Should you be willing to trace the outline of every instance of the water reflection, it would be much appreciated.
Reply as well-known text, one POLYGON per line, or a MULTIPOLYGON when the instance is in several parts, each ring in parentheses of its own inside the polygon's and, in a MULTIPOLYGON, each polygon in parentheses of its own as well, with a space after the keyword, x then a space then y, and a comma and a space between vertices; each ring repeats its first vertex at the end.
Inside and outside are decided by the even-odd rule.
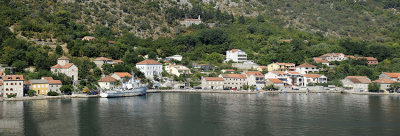
POLYGON ((171 93, 169 94, 150 94, 146 96, 125 98, 103 99, 69 99, 4 102, 0 102, 0 135, 35 135, 39 136, 46 135, 79 135, 83 136, 94 135, 98 136, 119 135, 241 135, 319 135, 323 134, 338 135, 394 135, 400 133, 396 126, 400 120, 400 96, 377 96, 334 94, 251 94, 247 95, 241 94, 213 94, 209 93, 201 94, 185 94, 171 93))

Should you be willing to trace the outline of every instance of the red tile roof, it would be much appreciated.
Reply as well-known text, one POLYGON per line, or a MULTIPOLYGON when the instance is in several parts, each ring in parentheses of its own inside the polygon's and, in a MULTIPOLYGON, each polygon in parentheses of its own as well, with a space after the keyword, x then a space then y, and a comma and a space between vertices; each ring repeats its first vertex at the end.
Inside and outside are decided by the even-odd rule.
POLYGON ((249 71, 244 73, 248 74, 246 75, 249 76, 254 75, 256 77, 264 77, 264 76, 261 72, 257 71, 249 71))
POLYGON ((364 76, 347 76, 346 78, 350 80, 351 82, 356 83, 361 83, 366 84, 367 83, 371 83, 370 79, 368 77, 364 76))
POLYGON ((48 80, 48 83, 51 84, 62 84, 61 80, 48 80))
POLYGON ((239 49, 232 49, 231 52, 233 53, 239 51, 239 49))
POLYGON ((232 69, 224 69, 224 71, 234 72, 236 70, 232 69))
POLYGON ((269 79, 268 80, 275 84, 280 83, 278 84, 282 84, 285 83, 280 80, 276 78, 271 78, 269 79))
POLYGON ((326 60, 322 60, 324 59, 317 57, 312 58, 314 59, 314 62, 319 63, 328 63, 328 61, 326 60))
POLYGON ((245 78, 247 77, 243 74, 221 74, 222 77, 227 78, 245 78))
POLYGON ((137 64, 142 65, 160 65, 162 64, 154 60, 145 60, 143 61, 142 61, 136 64, 139 65, 137 64))
POLYGON ((3 84, 2 80, 1 82, 0 80, 0 86, 4 85, 3 84))
POLYGON ((24 80, 24 79, 23 75, 5 75, 4 77, 3 75, 3 80, 6 81, 11 81, 16 80, 17 81, 24 80))
POLYGON ((296 67, 308 67, 306 68, 311 67, 315 68, 316 66, 308 63, 304 63, 296 67))
POLYGON ((324 75, 318 74, 304 74, 305 77, 314 78, 312 79, 317 78, 318 78, 324 75))
POLYGON ((123 61, 121 60, 115 60, 112 62, 117 63, 123 63, 123 61))
POLYGON ((101 61, 108 60, 113 60, 108 58, 103 57, 99 57, 93 60, 97 61, 101 61))
POLYGON ((285 75, 287 74, 283 71, 272 71, 272 73, 274 73, 276 75, 285 75))
POLYGON ((337 57, 342 54, 345 55, 342 53, 327 53, 321 56, 322 57, 328 57, 332 56, 337 57))
POLYGON ((224 81, 224 79, 220 77, 205 77, 203 78, 207 81, 224 81))
POLYGON ((390 79, 379 79, 371 82, 376 83, 387 84, 391 84, 396 82, 390 79))
POLYGON ((288 73, 294 75, 301 75, 301 73, 293 71, 289 71, 288 73))
POLYGON ((110 76, 106 76, 102 78, 97 82, 116 82, 116 79, 110 76))
POLYGON ((295 64, 293 63, 275 63, 279 65, 291 66, 295 66, 295 64))
POLYGON ((115 41, 108 41, 108 43, 115 43, 115 41))
POLYGON ((130 73, 126 72, 117 72, 113 73, 120 77, 122 78, 123 77, 127 77, 131 78, 132 76, 130 73))
POLYGON ((65 69, 66 69, 72 66, 74 64, 70 63, 67 63, 67 64, 63 66, 58 64, 55 65, 50 68, 65 69))
POLYGON ((392 73, 382 72, 387 75, 391 78, 396 78, 400 77, 400 73, 392 73))
POLYGON ((284 39, 279 41, 284 42, 288 42, 288 43, 292 41, 292 39, 284 39))

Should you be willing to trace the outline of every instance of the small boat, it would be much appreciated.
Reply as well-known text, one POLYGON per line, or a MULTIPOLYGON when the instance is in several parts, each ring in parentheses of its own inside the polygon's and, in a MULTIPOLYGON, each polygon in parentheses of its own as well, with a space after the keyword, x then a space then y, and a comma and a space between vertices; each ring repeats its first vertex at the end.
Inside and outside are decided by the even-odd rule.
POLYGON ((132 71, 132 77, 127 83, 123 83, 122 87, 113 90, 107 91, 102 91, 100 94, 101 97, 106 98, 121 97, 134 96, 145 95, 147 91, 147 89, 146 85, 142 84, 141 84, 139 80, 134 79, 134 75, 132 71))

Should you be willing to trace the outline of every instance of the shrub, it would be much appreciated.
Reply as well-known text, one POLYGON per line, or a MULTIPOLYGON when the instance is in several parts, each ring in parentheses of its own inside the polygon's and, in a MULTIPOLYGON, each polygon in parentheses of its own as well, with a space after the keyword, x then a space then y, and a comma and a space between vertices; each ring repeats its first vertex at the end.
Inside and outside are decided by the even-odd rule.
POLYGON ((10 98, 14 97, 15 99, 16 95, 17 94, 11 94, 7 95, 7 98, 10 98))
POLYGON ((49 96, 56 96, 60 95, 56 92, 51 91, 46 94, 49 96))
POLYGON ((36 91, 34 90, 28 90, 28 95, 30 96, 34 96, 36 93, 36 91))

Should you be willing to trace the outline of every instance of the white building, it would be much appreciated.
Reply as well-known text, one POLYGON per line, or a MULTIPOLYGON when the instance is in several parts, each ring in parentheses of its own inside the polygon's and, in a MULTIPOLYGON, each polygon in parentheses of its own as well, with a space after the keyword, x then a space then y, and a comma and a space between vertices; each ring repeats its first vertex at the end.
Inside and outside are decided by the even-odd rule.
POLYGON ((299 72, 291 71, 272 71, 265 74, 265 79, 271 79, 275 78, 280 80, 280 81, 284 82, 284 85, 301 86, 305 85, 304 84, 304 75, 300 74, 299 72))
POLYGON ((247 76, 247 81, 249 86, 254 86, 252 85, 256 86, 257 89, 263 89, 265 87, 265 83, 264 76, 261 72, 257 71, 247 71, 249 72, 245 72, 246 78, 247 76))
POLYGON ((222 74, 218 77, 222 77, 224 80, 224 88, 225 88, 234 89, 232 88, 238 89, 242 89, 243 85, 247 85, 247 79, 246 75, 242 74, 222 74))
POLYGON ((220 77, 203 77, 202 80, 202 85, 201 83, 202 89, 208 90, 206 89, 217 89, 215 90, 220 89, 221 91, 224 87, 224 79, 220 77))
POLYGON ((167 65, 169 66, 165 66, 165 70, 168 74, 172 75, 176 75, 178 77, 183 74, 191 74, 191 73, 190 69, 185 66, 181 65, 167 65))
POLYGON ((346 60, 349 58, 347 57, 346 56, 346 55, 342 53, 329 53, 325 54, 319 57, 319 58, 323 58, 321 59, 326 60, 330 62, 333 61, 341 61, 346 60))
POLYGON ((162 65, 162 64, 154 60, 145 60, 136 64, 136 68, 140 71, 144 73, 145 77, 149 79, 153 79, 155 74, 159 79, 162 75, 160 74, 163 72, 162 65))
POLYGON ((226 51, 226 59, 225 61, 227 62, 231 60, 234 62, 239 62, 239 63, 248 61, 247 60, 247 54, 243 51, 239 49, 234 49, 226 51))
POLYGON ((380 85, 380 90, 385 90, 385 91, 389 90, 391 84, 396 83, 396 82, 390 79, 379 79, 371 82, 375 83, 379 83, 380 85))
POLYGON ((3 97, 7 97, 7 95, 14 94, 17 96, 15 97, 23 97, 24 95, 24 79, 23 75, 6 75, 2 77, 3 81, 3 87, 2 85, 3 93, 3 97))
POLYGON ((319 74, 304 74, 304 76, 303 74, 304 78, 302 86, 308 86, 308 84, 313 83, 311 84, 322 83, 327 83, 327 77, 323 75, 319 74))
POLYGON ((184 58, 180 55, 175 55, 171 56, 165 58, 168 60, 173 60, 182 61, 182 58, 184 58))
POLYGON ((188 27, 194 24, 197 25, 201 24, 202 22, 199 14, 198 19, 185 19, 185 20, 180 22, 180 24, 186 26, 184 27, 188 27))
POLYGON ((106 76, 102 78, 98 81, 98 83, 101 89, 108 90, 113 89, 116 82, 116 78, 115 80, 114 78, 110 76, 106 76))
POLYGON ((368 86, 371 81, 368 77, 364 76, 347 76, 345 79, 341 80, 344 88, 345 86, 346 91, 357 92, 367 92, 368 90, 368 86))
POLYGON ((319 72, 319 68, 318 70, 317 66, 307 63, 303 63, 305 64, 302 64, 298 66, 297 66, 295 71, 300 73, 303 74, 314 73, 319 72))
POLYGON ((54 73, 59 74, 57 73, 62 73, 72 78, 73 82, 74 81, 78 80, 78 67, 71 63, 70 62, 69 58, 63 56, 58 59, 57 64, 51 67, 51 72, 54 73))

